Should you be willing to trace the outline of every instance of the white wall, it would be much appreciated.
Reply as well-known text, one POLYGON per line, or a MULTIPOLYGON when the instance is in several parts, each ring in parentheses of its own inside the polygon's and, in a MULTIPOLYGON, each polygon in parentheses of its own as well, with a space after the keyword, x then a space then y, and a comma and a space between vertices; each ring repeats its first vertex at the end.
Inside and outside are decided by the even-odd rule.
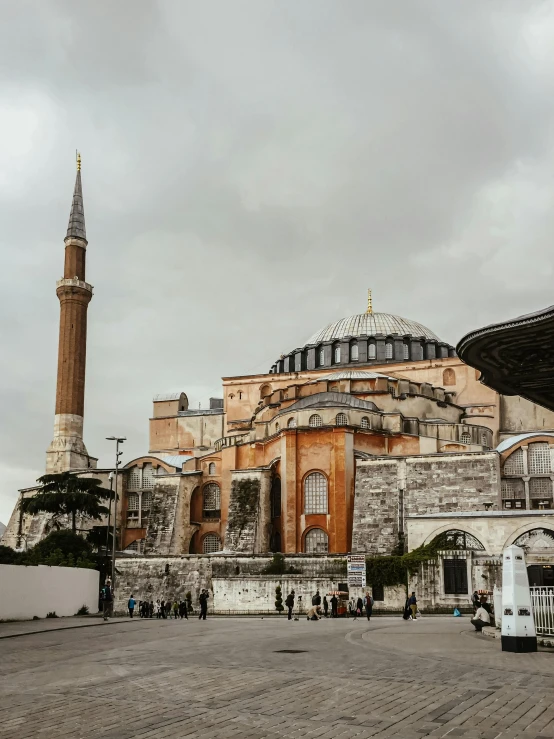
POLYGON ((99 595, 99 572, 95 570, 63 567, 6 565, 0 565, 0 619, 32 619, 35 615, 43 619, 48 612, 55 611, 58 616, 73 616, 82 605, 87 605, 91 614, 97 612, 99 595))

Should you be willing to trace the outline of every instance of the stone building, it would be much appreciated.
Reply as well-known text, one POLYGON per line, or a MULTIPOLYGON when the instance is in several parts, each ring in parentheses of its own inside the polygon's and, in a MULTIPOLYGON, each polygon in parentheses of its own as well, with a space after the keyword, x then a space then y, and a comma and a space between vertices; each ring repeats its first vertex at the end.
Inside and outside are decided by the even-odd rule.
MULTIPOLYGON (((128 462, 122 470, 116 511, 123 568, 148 568, 147 560, 168 563, 172 557, 184 558, 192 570, 200 568, 199 555, 223 558, 260 558, 279 551, 290 557, 316 557, 309 576, 317 579, 329 562, 350 551, 379 555, 410 548, 451 530, 453 540, 483 546, 467 549, 466 561, 495 557, 501 537, 476 536, 473 529, 504 528, 505 541, 517 534, 535 536, 519 519, 537 523, 537 540, 549 542, 552 504, 554 412, 518 395, 504 395, 478 381, 481 374, 461 360, 453 347, 417 321, 373 310, 370 297, 367 312, 341 319, 315 332, 305 343, 277 359, 265 374, 223 377, 221 398, 211 398, 208 409, 191 409, 185 392, 155 396, 149 426, 149 449, 142 457, 128 462)), ((107 487, 110 470, 98 470, 83 441, 87 309, 93 289, 85 280, 86 237, 80 168, 79 164, 65 246, 64 275, 56 287, 60 305, 60 332, 54 438, 47 454, 47 470, 98 476, 107 487)), ((16 506, 2 541, 16 547, 35 544, 47 530, 48 517, 23 517, 16 506)), ((444 578, 461 578, 461 587, 472 588, 481 570, 470 571, 466 580, 449 563, 439 592, 422 583, 430 599, 446 597, 444 578)), ((21 491, 20 496, 34 495, 36 486, 21 491)))

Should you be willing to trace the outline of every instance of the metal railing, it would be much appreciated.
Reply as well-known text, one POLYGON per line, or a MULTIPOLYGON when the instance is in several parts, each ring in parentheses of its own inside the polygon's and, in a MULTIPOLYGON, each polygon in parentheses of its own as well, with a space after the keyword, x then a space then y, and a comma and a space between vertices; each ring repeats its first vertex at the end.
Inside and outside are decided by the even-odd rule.
POLYGON ((250 433, 248 433, 231 436, 224 437, 217 440, 214 445, 216 451, 220 451, 223 448, 237 445, 246 442, 250 439, 250 433))
POLYGON ((554 587, 546 587, 530 587, 530 593, 537 635, 545 635, 554 636, 554 587))

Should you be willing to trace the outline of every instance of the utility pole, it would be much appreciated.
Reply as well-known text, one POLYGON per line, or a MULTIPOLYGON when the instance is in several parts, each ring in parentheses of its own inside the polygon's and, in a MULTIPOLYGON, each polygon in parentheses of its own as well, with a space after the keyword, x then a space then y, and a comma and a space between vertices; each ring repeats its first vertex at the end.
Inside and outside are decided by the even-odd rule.
POLYGON ((113 436, 111 437, 106 437, 108 440, 116 442, 115 471, 115 488, 114 507, 113 526, 112 549, 112 591, 114 591, 115 585, 115 562, 116 540, 117 507, 118 489, 118 472, 121 462, 119 457, 124 453, 119 450, 119 446, 126 440, 126 437, 117 437, 113 436))

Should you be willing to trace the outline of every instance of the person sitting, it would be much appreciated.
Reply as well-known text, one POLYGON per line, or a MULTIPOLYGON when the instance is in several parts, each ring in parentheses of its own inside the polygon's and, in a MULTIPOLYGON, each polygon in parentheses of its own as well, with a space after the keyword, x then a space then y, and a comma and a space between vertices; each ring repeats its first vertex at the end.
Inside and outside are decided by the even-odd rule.
POLYGON ((475 631, 481 632, 483 627, 490 625, 490 616, 488 612, 484 607, 484 604, 481 604, 477 610, 475 616, 470 622, 475 626, 475 631))
POLYGON ((320 620, 321 617, 320 612, 320 606, 316 605, 314 605, 308 610, 307 615, 307 620, 310 620, 315 621, 320 620))

